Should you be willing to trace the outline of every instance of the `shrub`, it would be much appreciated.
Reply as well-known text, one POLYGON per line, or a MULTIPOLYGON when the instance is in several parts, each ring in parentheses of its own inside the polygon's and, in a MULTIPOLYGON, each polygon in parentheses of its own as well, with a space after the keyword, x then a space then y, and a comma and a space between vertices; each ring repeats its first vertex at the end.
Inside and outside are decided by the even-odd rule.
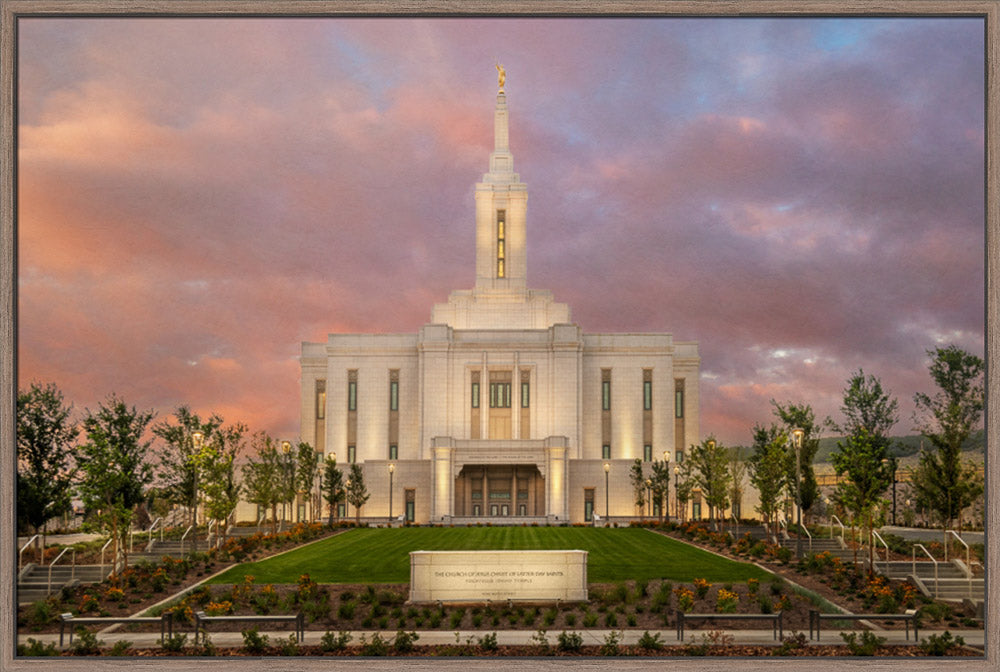
POLYGON ((716 612, 721 613, 735 613, 739 602, 739 597, 737 593, 722 588, 718 591, 716 603, 716 612))
POLYGON ((592 612, 588 612, 583 615, 583 623, 584 627, 591 627, 595 626, 598 618, 597 614, 592 612))
POLYGON ((497 635, 496 631, 478 638, 477 642, 479 647, 485 651, 496 651, 498 648, 497 635))
POLYGON ((290 634, 287 640, 282 640, 282 642, 279 646, 280 655, 285 656, 294 656, 299 655, 301 651, 299 645, 296 634, 290 634))
POLYGON ((569 612, 571 613, 567 613, 565 617, 566 625, 570 626, 574 626, 576 622, 576 618, 577 618, 575 613, 569 612))
POLYGON ((177 634, 165 638, 161 643, 161 647, 164 651, 173 652, 178 652, 182 650, 186 644, 187 638, 187 634, 177 634))
POLYGON ((645 630, 643 634, 639 639, 637 643, 640 648, 647 650, 657 651, 662 649, 665 645, 661 640, 661 636, 658 632, 654 635, 645 630))
POLYGON ((747 580, 747 586, 749 595, 756 596, 758 592, 759 588, 759 579, 752 578, 747 580))
POLYGON ((771 600, 768 596, 764 595, 758 595, 758 605, 760 609, 762 614, 769 614, 773 613, 773 605, 771 600))
POLYGON ((794 632, 789 636, 782 639, 782 644, 774 649, 773 655, 778 656, 788 656, 792 651, 804 648, 808 645, 808 639, 804 633, 794 632))
POLYGON ((577 632, 569 632, 563 631, 557 638, 557 647, 559 651, 576 652, 580 651, 583 645, 583 638, 581 634, 577 632))
POLYGON ((546 654, 549 652, 550 645, 544 630, 538 630, 531 638, 531 640, 538 649, 539 653, 546 654))
POLYGON ((851 654, 855 656, 873 656, 876 650, 885 643, 886 637, 879 637, 868 631, 863 631, 859 639, 856 633, 840 633, 842 638, 845 642, 851 654))
POLYGON ((620 644, 623 634, 621 631, 611 631, 606 635, 603 643, 600 648, 600 654, 604 656, 617 656, 620 652, 620 644))
POLYGON ((269 637, 266 635, 261 635, 255 627, 248 630, 241 631, 244 644, 243 649, 247 652, 253 654, 261 654, 267 650, 269 643, 269 637))
POLYGON ((414 642, 420 637, 417 633, 412 631, 408 633, 401 629, 397 633, 392 645, 394 650, 398 653, 408 653, 414 649, 414 642))
POLYGON ((678 587, 676 591, 678 598, 678 609, 684 613, 688 613, 693 609, 694 599, 694 593, 687 589, 678 587))
POLYGON ((96 634, 91 632, 79 625, 76 629, 77 638, 72 647, 72 651, 78 655, 87 655, 99 653, 102 642, 98 640, 96 634))
POLYGON ((352 635, 346 631, 341 631, 336 635, 328 630, 320 639, 320 645, 321 651, 326 652, 340 651, 346 648, 352 639, 352 635))
POLYGON ((132 648, 133 644, 132 642, 125 640, 116 641, 111 648, 108 655, 113 656, 124 656, 128 650, 132 648))
POLYGON ((711 585, 708 581, 702 578, 695 578, 693 582, 697 596, 700 600, 701 599, 705 598, 709 589, 711 585))
POLYGON ((338 617, 344 620, 352 620, 354 616, 356 605, 353 601, 341 602, 338 611, 338 617))
POLYGON ((944 656, 954 647, 965 646, 964 640, 961 636, 953 637, 949 631, 945 631, 942 635, 930 635, 927 639, 921 640, 919 646, 922 651, 932 656, 944 656))
POLYGON ((361 639, 361 654, 367 656, 385 656, 388 652, 388 644, 378 633, 374 633, 370 641, 366 643, 364 635, 361 639))
POLYGON ((604 623, 606 627, 617 627, 617 618, 614 612, 608 612, 605 616, 604 623))
POLYGON ((465 615, 465 609, 457 609, 451 613, 450 621, 450 625, 451 629, 458 629, 465 615))
POLYGON ((59 652, 55 644, 51 643, 45 644, 42 642, 29 637, 24 644, 17 646, 17 654, 20 656, 58 656, 59 652))

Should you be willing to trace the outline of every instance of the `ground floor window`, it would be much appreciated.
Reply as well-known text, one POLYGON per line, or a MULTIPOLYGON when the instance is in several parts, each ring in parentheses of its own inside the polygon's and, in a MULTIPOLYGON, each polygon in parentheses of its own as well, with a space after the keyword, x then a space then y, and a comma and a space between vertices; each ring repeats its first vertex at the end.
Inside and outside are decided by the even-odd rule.
POLYGON ((602 459, 610 459, 610 445, 606 444, 602 446, 602 459))
POLYGON ((593 522, 594 504, 594 495, 595 491, 594 488, 586 488, 584 491, 584 520, 587 522, 593 522))
POLYGON ((652 461, 652 445, 646 444, 643 449, 644 451, 644 462, 648 462, 652 461))
POLYGON ((412 523, 415 519, 415 489, 405 489, 405 520, 412 523))

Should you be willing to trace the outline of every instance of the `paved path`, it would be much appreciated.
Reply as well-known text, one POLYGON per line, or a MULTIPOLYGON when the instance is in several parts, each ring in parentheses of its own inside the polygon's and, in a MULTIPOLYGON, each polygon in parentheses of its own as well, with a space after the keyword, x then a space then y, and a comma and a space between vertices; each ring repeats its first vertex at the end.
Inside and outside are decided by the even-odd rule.
MULTIPOLYGON (((893 534, 908 539, 923 541, 942 541, 943 537, 943 532, 939 529, 915 528, 910 528, 895 526, 882 526, 881 531, 893 534)), ((968 543, 984 543, 984 532, 963 531, 961 534, 962 539, 968 543)))
MULTIPOLYGON (((492 631, 443 631, 418 631, 417 645, 454 644, 476 643, 478 639, 492 631)), ((97 637, 108 647, 120 640, 131 641, 134 648, 159 648, 159 633, 100 632, 97 637)), ((602 645, 611 632, 622 632, 621 644, 630 645, 636 643, 645 631, 629 630, 574 630, 570 628, 565 631, 577 632, 582 636, 584 645, 602 645)), ((724 631, 733 637, 736 644, 771 645, 781 643, 774 639, 772 630, 738 630, 724 631)), ((538 631, 498 630, 496 634, 498 645, 535 644, 538 631)), ((702 642, 702 635, 712 631, 686 629, 684 642, 678 641, 676 630, 672 629, 649 631, 653 635, 658 634, 665 645, 702 642)), ((218 647, 238 647, 244 645, 240 632, 209 632, 211 642, 218 647)), ((961 635, 968 645, 981 648, 985 639, 984 630, 956 630, 951 633, 961 635)), ((886 638, 888 644, 914 643, 913 637, 907 640, 905 630, 879 630, 876 635, 886 638)), ((397 631, 352 631, 351 645, 358 644, 363 635, 368 641, 376 632, 390 643, 397 631)), ((59 634, 37 634, 26 633, 18 635, 18 643, 24 643, 30 637, 41 642, 59 644, 59 634)), ((820 643, 824 645, 844 645, 843 640, 835 630, 827 629, 822 632, 820 643)), ((269 636, 271 644, 281 644, 293 633, 289 630, 262 631, 269 636)), ((305 631, 304 645, 318 645, 324 633, 319 631, 305 631)), ((555 646, 563 629, 546 630, 545 635, 550 645, 555 646)), ((920 640, 934 634, 940 634, 944 631, 920 629, 920 640)), ((174 632, 188 635, 188 645, 193 641, 190 631, 179 630, 174 632)), ((786 638, 794 631, 785 629, 786 638)), ((68 646, 68 632, 64 644, 68 646)))

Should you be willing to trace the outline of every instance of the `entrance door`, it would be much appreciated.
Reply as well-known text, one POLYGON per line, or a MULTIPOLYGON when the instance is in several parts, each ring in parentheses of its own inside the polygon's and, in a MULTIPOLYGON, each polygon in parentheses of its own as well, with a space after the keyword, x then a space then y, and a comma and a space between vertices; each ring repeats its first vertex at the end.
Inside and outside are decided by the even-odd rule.
POLYGON ((498 505, 494 504, 493 504, 491 505, 490 506, 490 515, 494 517, 495 517, 499 514, 499 509, 498 505))
POLYGON ((511 371, 490 371, 489 422, 489 439, 512 439, 511 420, 512 393, 511 376, 511 371))
POLYGON ((500 515, 505 517, 510 515, 509 514, 509 506, 505 504, 504 503, 501 507, 500 515))

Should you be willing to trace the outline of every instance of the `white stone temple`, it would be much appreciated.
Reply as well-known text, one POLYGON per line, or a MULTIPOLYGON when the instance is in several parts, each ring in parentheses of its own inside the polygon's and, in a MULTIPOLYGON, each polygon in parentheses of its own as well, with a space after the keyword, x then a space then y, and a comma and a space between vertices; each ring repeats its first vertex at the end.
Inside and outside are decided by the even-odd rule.
POLYGON ((604 517, 638 518, 628 474, 634 460, 661 460, 667 450, 675 463, 686 447, 699 442, 699 359, 697 342, 676 341, 670 333, 586 333, 572 321, 569 306, 555 301, 550 291, 527 288, 527 186, 515 171, 510 143, 508 106, 502 76, 494 113, 495 143, 487 171, 475 186, 475 286, 452 292, 447 302, 433 306, 430 319, 416 334, 330 334, 325 342, 301 344, 301 439, 326 455, 333 454, 346 474, 346 463, 362 463, 370 498, 360 512, 365 519, 404 518, 416 523, 578 523, 604 517))

